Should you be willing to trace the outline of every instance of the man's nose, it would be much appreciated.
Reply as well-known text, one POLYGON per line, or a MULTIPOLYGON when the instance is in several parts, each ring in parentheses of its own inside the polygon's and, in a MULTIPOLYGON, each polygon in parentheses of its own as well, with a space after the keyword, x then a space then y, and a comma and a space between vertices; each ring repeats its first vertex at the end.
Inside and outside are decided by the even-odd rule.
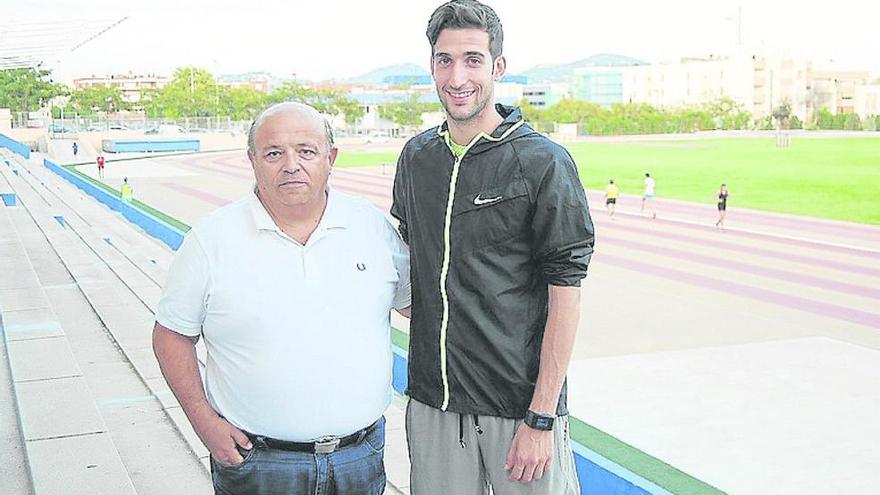
POLYGON ((282 166, 282 170, 289 173, 294 173, 298 172, 301 168, 301 164, 299 162, 299 157, 294 153, 289 153, 285 155, 282 166))
POLYGON ((450 85, 457 88, 465 85, 468 79, 467 70, 463 62, 457 62, 452 65, 450 76, 450 85))

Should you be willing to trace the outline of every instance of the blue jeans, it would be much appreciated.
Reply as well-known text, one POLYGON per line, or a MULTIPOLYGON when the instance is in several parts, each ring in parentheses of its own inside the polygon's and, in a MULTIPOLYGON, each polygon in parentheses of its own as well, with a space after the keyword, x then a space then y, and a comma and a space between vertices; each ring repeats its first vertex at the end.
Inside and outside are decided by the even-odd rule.
POLYGON ((384 454, 385 422, 384 416, 362 441, 328 454, 317 454, 277 450, 255 441, 252 450, 239 449, 245 461, 236 466, 224 466, 211 458, 212 476, 215 493, 219 495, 381 495, 384 491, 386 480, 383 461, 384 454))

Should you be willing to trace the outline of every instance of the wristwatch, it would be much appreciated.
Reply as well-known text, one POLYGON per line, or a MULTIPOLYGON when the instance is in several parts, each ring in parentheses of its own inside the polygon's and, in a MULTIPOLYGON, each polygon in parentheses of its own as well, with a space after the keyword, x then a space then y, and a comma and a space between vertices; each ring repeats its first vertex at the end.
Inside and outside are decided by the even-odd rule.
POLYGON ((526 425, 533 429, 543 431, 551 431, 553 428, 555 416, 536 413, 528 409, 524 421, 526 425))

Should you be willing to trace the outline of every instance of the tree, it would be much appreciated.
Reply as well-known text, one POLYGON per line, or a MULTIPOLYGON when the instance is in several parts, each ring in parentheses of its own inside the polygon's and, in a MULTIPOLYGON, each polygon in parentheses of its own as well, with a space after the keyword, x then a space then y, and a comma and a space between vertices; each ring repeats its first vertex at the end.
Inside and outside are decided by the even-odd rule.
POLYGON ((820 129, 834 129, 835 116, 825 107, 819 109, 816 116, 816 126, 820 129))
POLYGON ((92 115, 97 112, 109 112, 127 109, 122 97, 122 94, 118 87, 110 86, 97 85, 74 91, 71 95, 67 110, 76 112, 82 115, 92 115))
POLYGON ((160 90, 151 92, 146 92, 144 105, 145 111, 149 117, 158 117, 173 118, 207 116, 219 114, 219 105, 220 89, 213 77, 207 70, 195 67, 183 67, 176 70, 170 82, 160 90))
POLYGON ((844 130, 861 130, 862 128, 861 124, 861 120, 856 113, 846 114, 844 122, 844 130))
POLYGON ((575 99, 565 98, 547 109, 544 113, 545 118, 554 122, 564 124, 579 123, 603 113, 602 107, 594 103, 575 99))
POLYGON ((791 117, 790 124, 790 128, 793 129, 802 129, 803 126, 801 121, 800 120, 797 116, 798 115, 794 115, 791 117))
POLYGON ((766 116, 760 121, 756 123, 757 128, 761 130, 774 130, 774 120, 772 116, 766 116))
POLYGON ((783 103, 774 109, 771 115, 777 123, 780 129, 788 129, 790 126, 791 110, 791 106, 788 101, 784 101, 783 103))
POLYGON ((737 102, 729 97, 724 96, 703 105, 703 110, 710 114, 719 128, 724 129, 746 129, 751 119, 751 114, 747 112, 742 104, 737 102))
POLYGON ((531 124, 544 120, 544 111, 534 106, 526 99, 521 99, 516 104, 521 110, 525 121, 531 124))
POLYGON ((337 103, 338 107, 344 115, 344 117, 346 124, 353 125, 365 116, 365 107, 362 106, 355 100, 347 98, 341 98, 337 103))
POLYGON ((345 114, 346 123, 353 124, 363 116, 365 112, 358 102, 347 97, 343 90, 332 88, 312 88, 293 82, 285 82, 269 94, 268 102, 272 104, 287 101, 295 101, 307 104, 313 107, 321 113, 332 115, 345 114))
POLYGON ((287 101, 295 101, 307 104, 313 107, 320 112, 326 114, 335 115, 340 113, 335 101, 338 95, 335 90, 327 88, 316 89, 304 86, 294 82, 285 82, 269 94, 269 103, 277 103, 287 101))
POLYGON ((412 129, 417 129, 423 124, 422 113, 439 110, 439 103, 426 103, 420 102, 420 98, 418 93, 409 93, 403 101, 388 103, 383 104, 379 106, 379 113, 380 117, 393 122, 405 128, 412 129))
POLYGON ((45 105, 49 99, 66 93, 66 89, 61 85, 52 82, 50 78, 51 71, 34 68, 19 68, 13 69, 0 70, 0 108, 8 108, 14 112, 35 111, 45 105))
POLYGON ((220 95, 220 112, 230 117, 235 120, 253 120, 266 104, 267 96, 266 94, 249 86, 240 86, 242 87, 221 88, 220 95))

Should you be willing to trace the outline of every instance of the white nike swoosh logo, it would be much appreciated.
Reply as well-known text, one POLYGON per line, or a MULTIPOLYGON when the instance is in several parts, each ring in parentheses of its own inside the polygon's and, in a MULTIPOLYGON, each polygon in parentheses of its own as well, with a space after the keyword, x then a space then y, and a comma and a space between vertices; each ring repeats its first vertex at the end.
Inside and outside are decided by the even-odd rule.
POLYGON ((495 202, 500 200, 504 197, 503 196, 499 196, 491 198, 483 198, 479 195, 475 197, 473 201, 474 205, 483 205, 495 202))

